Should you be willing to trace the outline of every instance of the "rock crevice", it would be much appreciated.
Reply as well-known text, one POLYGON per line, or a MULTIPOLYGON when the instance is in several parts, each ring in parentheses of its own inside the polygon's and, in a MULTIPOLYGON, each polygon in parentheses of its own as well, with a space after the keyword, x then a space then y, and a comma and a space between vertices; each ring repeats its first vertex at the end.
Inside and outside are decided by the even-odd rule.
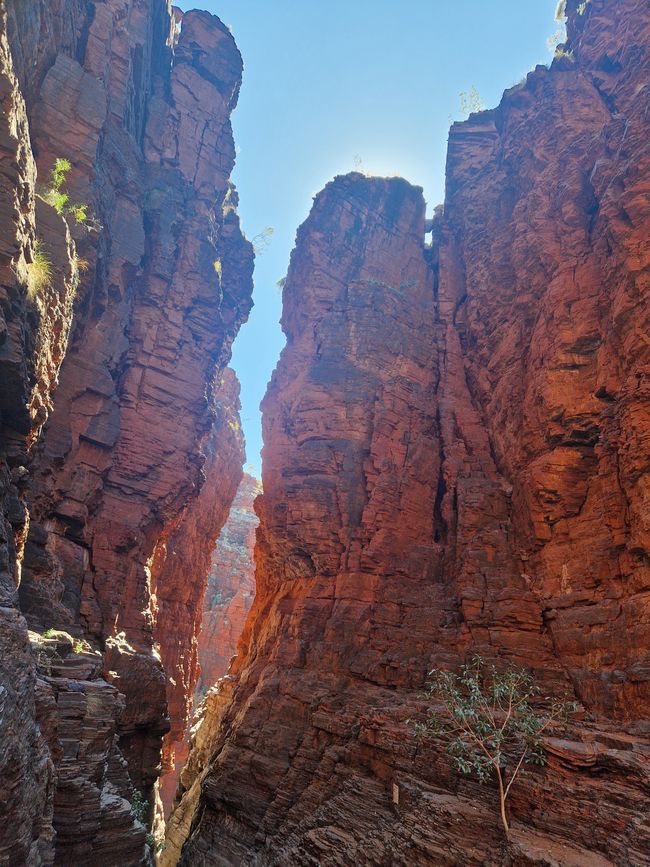
POLYGON ((646 3, 568 2, 568 45, 549 69, 540 66, 490 110, 450 129, 446 202, 428 225, 421 191, 398 179, 374 179, 355 174, 337 178, 320 193, 298 235, 283 293, 286 345, 264 401, 264 493, 257 503, 256 596, 232 671, 208 704, 181 782, 185 792, 170 821, 164 864, 560 864, 645 865, 648 853, 648 582, 647 535, 648 421, 648 234, 646 82, 650 28, 646 3), (549 738, 547 768, 528 771, 510 794, 511 836, 502 838, 492 788, 453 774, 441 744, 417 744, 405 721, 421 709, 419 692, 431 667, 454 668, 475 652, 502 666, 528 667, 546 693, 574 697, 583 709, 563 738, 549 738), (432 230, 432 247, 424 247, 425 227, 432 230))

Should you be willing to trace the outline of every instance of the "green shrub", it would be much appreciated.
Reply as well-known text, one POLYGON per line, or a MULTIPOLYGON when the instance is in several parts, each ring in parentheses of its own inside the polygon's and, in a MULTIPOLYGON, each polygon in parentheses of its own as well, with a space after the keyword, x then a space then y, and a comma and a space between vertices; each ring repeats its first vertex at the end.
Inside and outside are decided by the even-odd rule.
POLYGON ((131 804, 131 810, 136 820, 144 824, 149 807, 148 801, 144 800, 140 792, 136 790, 134 792, 131 804))
POLYGON ((50 173, 50 182, 48 187, 40 194, 42 199, 53 207, 60 216, 71 215, 77 224, 85 225, 89 222, 96 222, 90 218, 88 205, 81 203, 70 203, 69 195, 63 188, 67 181, 67 176, 72 167, 70 161, 64 158, 57 158, 50 173))
POLYGON ((501 673, 476 656, 471 663, 463 666, 459 673, 437 670, 430 671, 424 697, 437 703, 429 707, 425 721, 413 723, 416 736, 439 738, 444 741, 453 766, 461 774, 475 774, 482 783, 496 776, 498 783, 501 820, 507 835, 509 829, 505 807, 510 790, 524 764, 546 765, 546 758, 541 736, 549 726, 561 720, 565 721, 576 708, 575 703, 540 696, 540 691, 529 674, 521 670, 511 670, 501 673), (507 762, 512 762, 514 766, 506 783, 507 762))
POLYGON ((256 256, 260 256, 267 249, 271 242, 272 237, 274 233, 274 228, 269 226, 265 228, 252 239, 253 250, 256 256))
POLYGON ((62 158, 57 158, 50 173, 51 183, 50 189, 58 191, 66 180, 67 175, 71 169, 71 164, 69 160, 62 158))
POLYGON ((468 116, 473 113, 480 112, 486 109, 479 92, 475 86, 472 86, 468 92, 463 91, 459 93, 460 103, 460 110, 463 115, 468 116))
POLYGON ((86 224, 89 218, 88 211, 88 205, 84 204, 79 205, 71 205, 68 209, 68 213, 70 213, 78 224, 86 224))
POLYGON ((575 57, 573 51, 565 49, 564 46, 558 46, 555 51, 555 58, 565 58, 573 62, 575 61, 575 57))

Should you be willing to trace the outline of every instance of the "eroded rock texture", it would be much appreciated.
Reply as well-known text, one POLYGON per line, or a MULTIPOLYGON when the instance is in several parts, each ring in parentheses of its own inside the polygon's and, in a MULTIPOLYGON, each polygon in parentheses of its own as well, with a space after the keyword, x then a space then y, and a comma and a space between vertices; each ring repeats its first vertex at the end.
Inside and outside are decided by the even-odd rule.
POLYGON ((0 864, 137 864, 151 858, 144 843, 152 809, 135 818, 130 803, 138 793, 153 805, 163 734, 183 727, 196 673, 196 632, 210 554, 241 477, 242 452, 236 381, 227 368, 232 340, 250 308, 253 252, 238 226, 236 193, 228 180, 235 159, 230 117, 239 93, 241 58, 227 27, 209 13, 173 11, 167 0, 35 0, 29 3, 6 0, 1 4, 0 95, 4 107, 0 140, 0 426, 0 550, 2 625, 0 864), (54 159, 66 158, 72 165, 65 187, 71 203, 87 204, 90 218, 83 226, 34 196, 45 193, 54 159), (37 250, 51 262, 48 279, 35 282, 37 250), (196 565, 178 568, 180 546, 196 565))
MULTIPOLYGON (((236 508, 235 497, 242 474, 243 440, 239 418, 238 382, 233 372, 227 368, 217 390, 218 423, 214 426, 204 449, 207 457, 205 468, 206 480, 198 497, 194 499, 171 535, 159 543, 154 558, 152 570, 158 607, 157 630, 165 672, 171 674, 167 681, 167 699, 171 728, 164 738, 161 795, 167 813, 175 794, 179 770, 187 756, 186 743, 195 687, 200 668, 198 635, 202 624, 203 600, 206 584, 212 574, 215 544, 225 522, 231 520, 230 503, 236 508)), ((252 569, 248 571, 253 585, 252 569)), ((240 632, 245 617, 242 613, 240 632)))
MULTIPOLYGON (((193 709, 203 719, 207 709, 201 706, 210 689, 226 674, 237 647, 255 591, 253 551, 258 520, 253 509, 253 502, 261 490, 260 481, 244 473, 226 521, 207 565, 204 558, 206 531, 199 524, 186 535, 187 519, 177 532, 177 543, 174 547, 176 561, 185 576, 189 562, 194 570, 200 562, 204 571, 209 570, 202 607, 198 593, 189 606, 196 614, 200 627, 197 640, 190 654, 187 647, 178 642, 178 653, 185 661, 186 681, 178 683, 168 683, 168 695, 176 695, 184 702, 175 715, 173 697, 168 698, 173 727, 166 736, 163 754, 163 773, 160 789, 165 815, 169 816, 176 795, 181 772, 188 759, 191 727, 190 719, 193 709), (192 543, 197 547, 196 557, 191 551, 192 543)), ((224 499, 211 484, 206 484, 200 496, 188 511, 199 516, 224 499)), ((214 483, 222 487, 228 476, 223 473, 214 473, 214 483)), ((233 437, 241 438, 234 418, 230 423, 233 437)), ((240 470, 241 464, 232 460, 228 467, 240 470)), ((204 587, 204 583, 194 582, 193 587, 204 587)), ((179 596, 175 594, 176 606, 179 607, 179 596)), ((189 587, 186 576, 182 587, 189 587)), ((186 604, 181 595, 180 607, 186 604)))
POLYGON ((254 501, 261 492, 261 483, 250 474, 245 474, 240 484, 227 521, 222 530, 212 555, 207 586, 204 599, 201 630, 198 637, 198 653, 200 672, 197 684, 197 690, 204 693, 226 674, 233 657, 255 594, 255 585, 253 555, 256 528, 259 522, 253 508, 254 501))
POLYGON ((444 213, 434 221, 433 246, 425 248, 422 192, 399 179, 337 178, 320 194, 298 236, 284 291, 285 349, 264 401, 264 494, 258 502, 257 593, 236 663, 209 703, 181 782, 187 791, 170 822, 165 864, 443 865, 644 865, 650 860, 648 715, 650 670, 648 506, 650 209, 647 100, 650 36, 650 8, 638 0, 569 2, 569 53, 505 94, 501 106, 451 128, 444 213), (547 738, 548 767, 529 770, 511 792, 511 836, 504 840, 493 789, 451 772, 442 744, 417 744, 405 721, 421 708, 418 693, 430 667, 454 667, 475 651, 501 665, 527 665, 546 690, 575 697, 585 709, 564 737, 547 738))

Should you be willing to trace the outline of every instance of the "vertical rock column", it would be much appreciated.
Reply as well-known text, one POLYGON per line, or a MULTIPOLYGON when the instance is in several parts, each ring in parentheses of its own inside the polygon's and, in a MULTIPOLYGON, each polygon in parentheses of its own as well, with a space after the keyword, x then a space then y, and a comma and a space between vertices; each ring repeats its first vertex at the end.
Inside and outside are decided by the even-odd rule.
MULTIPOLYGON (((232 738, 201 785, 201 823, 184 850, 182 863, 188 863, 213 846, 226 859, 237 864, 265 833, 277 827, 289 804, 310 781, 309 771, 327 760, 328 739, 320 729, 334 724, 329 714, 341 712, 337 735, 344 739, 353 721, 343 713, 346 697, 358 696, 365 678, 373 680, 379 695, 421 676, 403 639, 423 649, 425 628, 409 620, 419 591, 435 582, 434 510, 439 464, 434 397, 436 382, 433 279, 424 251, 424 201, 420 190, 399 179, 367 179, 355 174, 335 179, 316 199, 309 218, 299 231, 284 291, 283 327, 288 340, 264 401, 263 496, 258 500, 257 593, 234 668, 242 675, 223 727, 232 726, 232 738), (223 836, 217 829, 223 813, 229 813, 230 833, 223 836), (245 722, 237 708, 247 706, 245 722)), ((195 775, 191 791, 172 818, 164 860, 172 865, 189 823, 199 784, 195 775)), ((213 718, 203 725, 213 732, 213 718)), ((206 753, 204 730, 200 749, 206 753)))
MULTIPOLYGON (((236 386, 227 370, 231 343, 251 306, 253 251, 238 227, 236 193, 229 181, 235 155, 230 120, 241 82, 242 60, 227 27, 209 13, 174 13, 166 0, 109 0, 103 3, 69 0, 23 4, 7 0, 8 40, 3 42, 4 104, 8 128, 0 146, 11 151, 3 194, 11 218, 3 234, 9 277, 3 287, 0 339, 3 357, 2 403, 3 453, 10 443, 14 487, 7 502, 7 568, 14 595, 24 546, 19 604, 28 621, 41 677, 65 751, 59 755, 55 730, 51 752, 59 774, 54 803, 57 863, 136 863, 145 858, 145 827, 130 809, 138 793, 151 803, 160 766, 162 737, 171 725, 182 727, 188 695, 194 682, 196 618, 188 606, 200 603, 213 543, 230 505, 241 473, 241 440, 228 425, 238 427, 236 386), (204 527, 203 570, 180 572, 157 558, 212 472, 223 477, 204 527), (91 218, 82 225, 39 203, 34 227, 34 148, 42 193, 56 157, 72 163, 65 187, 71 203, 86 205, 91 218), (37 237, 57 276, 40 311, 30 310, 9 275, 29 266, 37 237), (185 595, 188 604, 180 616, 169 600, 185 595), (74 290, 76 294, 72 335, 68 346, 74 290), (29 528, 21 500, 29 503, 29 528)), ((13 800, 38 805, 25 811, 25 832, 8 821, 0 839, 20 836, 21 858, 35 813, 51 812, 52 790, 41 771, 40 788, 18 777, 13 800)), ((21 718, 33 719, 33 658, 25 654, 21 718)), ((52 719, 42 716, 42 730, 50 731, 52 719)))

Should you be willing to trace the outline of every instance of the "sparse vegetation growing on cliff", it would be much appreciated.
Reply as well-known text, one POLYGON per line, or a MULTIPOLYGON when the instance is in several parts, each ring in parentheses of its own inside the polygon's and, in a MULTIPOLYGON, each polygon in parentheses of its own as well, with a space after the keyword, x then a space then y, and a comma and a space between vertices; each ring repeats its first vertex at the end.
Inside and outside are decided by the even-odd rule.
MULTIPOLYGON (((461 116, 460 120, 465 120, 473 113, 484 111, 486 107, 480 94, 475 85, 472 85, 469 91, 459 91, 460 111, 461 116)), ((451 115, 448 115, 448 120, 449 126, 452 126, 456 119, 451 115)))
POLYGON ((485 110, 485 106, 481 96, 476 87, 477 86, 472 86, 468 92, 462 91, 459 93, 461 114, 468 116, 471 114, 485 110))
POLYGON ((555 51, 554 58, 565 58, 573 62, 575 59, 573 52, 571 50, 567 50, 564 46, 558 46, 555 51))
POLYGON ((86 225, 89 221, 89 205, 81 203, 70 203, 68 193, 63 189, 67 179, 68 174, 72 167, 70 161, 64 158, 57 158, 50 174, 50 185, 42 192, 41 197, 56 210, 59 215, 71 215, 77 224, 86 225))
POLYGON ((501 821, 507 835, 509 828, 506 812, 506 802, 512 786, 525 764, 546 765, 546 758, 541 736, 552 724, 565 721, 576 708, 575 704, 550 697, 543 698, 531 675, 522 670, 511 670, 500 673, 478 656, 457 673, 435 669, 430 672, 425 697, 433 702, 424 722, 415 722, 414 727, 417 737, 431 737, 443 740, 454 767, 461 774, 476 774, 480 782, 485 783, 497 776, 501 821))
POLYGON ((73 652, 77 655, 91 650, 90 644, 83 639, 76 639, 73 645, 73 652))
POLYGON ((251 243, 252 243, 255 255, 260 256, 267 249, 271 242, 274 232, 274 228, 269 226, 264 228, 261 232, 254 236, 251 243))
POLYGON ((46 287, 50 284, 52 276, 52 269, 51 262, 49 258, 42 249, 40 241, 37 240, 34 245, 32 262, 27 265, 27 289, 29 298, 34 298, 46 287))
POLYGON ((132 813, 138 822, 145 824, 146 815, 149 807, 148 801, 144 800, 140 792, 135 790, 131 804, 132 813))

